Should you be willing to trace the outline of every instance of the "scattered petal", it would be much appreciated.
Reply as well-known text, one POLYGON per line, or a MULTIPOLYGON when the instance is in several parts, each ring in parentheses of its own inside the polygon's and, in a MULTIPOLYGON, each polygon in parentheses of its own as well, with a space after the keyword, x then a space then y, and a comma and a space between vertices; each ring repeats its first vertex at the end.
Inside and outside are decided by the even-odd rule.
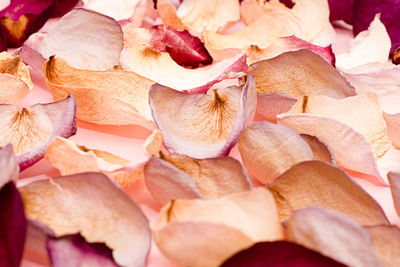
POLYGON ((353 16, 353 9, 355 0, 328 0, 330 11, 330 21, 343 20, 348 24, 352 24, 353 16))
POLYGON ((134 13, 136 7, 140 0, 116 0, 112 1, 104 0, 82 0, 84 4, 83 7, 87 8, 111 17, 116 20, 122 20, 131 18, 134 13))
POLYGON ((386 267, 395 267, 400 265, 400 230, 397 226, 393 225, 380 225, 378 226, 371 226, 365 227, 371 237, 374 248, 378 256, 382 261, 386 267))
POLYGON ((314 156, 314 160, 318 160, 323 161, 330 163, 335 164, 336 161, 332 152, 328 146, 317 138, 317 137, 305 134, 301 134, 301 136, 307 143, 310 147, 312 151, 314 156))
POLYGON ((283 266, 290 267, 344 267, 344 265, 320 254, 317 252, 297 244, 285 241, 276 241, 274 242, 260 242, 247 249, 241 251, 236 254, 223 263, 220 267, 231 267, 254 266, 261 266, 267 263, 269 267, 279 267, 283 266))
POLYGON ((287 95, 283 93, 257 93, 257 113, 263 116, 267 120, 274 123, 276 122, 276 115, 283 113, 288 112, 297 101, 297 99, 287 95))
POLYGON ((47 241, 47 249, 52 266, 57 267, 93 266, 118 267, 118 265, 112 260, 112 251, 103 244, 97 243, 87 243, 83 237, 78 234, 76 235, 65 236, 60 238, 49 238, 47 241))
POLYGON ((146 127, 152 127, 151 116, 151 112, 148 103, 148 94, 150 86, 153 82, 134 73, 120 70, 98 71, 82 70, 71 67, 63 60, 59 58, 51 57, 44 66, 45 72, 45 81, 55 99, 61 99, 70 93, 75 96, 77 103, 77 118, 81 120, 101 124, 121 125, 136 124, 142 125, 146 127))
POLYGON ((150 248, 151 236, 147 220, 139 208, 125 192, 104 175, 99 173, 85 173, 34 182, 19 188, 24 204, 27 217, 38 221, 51 229, 56 237, 79 233, 89 242, 105 243, 113 252, 113 257, 117 264, 125 266, 145 266, 147 254, 150 248))
POLYGON ((300 163, 294 166, 274 181, 269 188, 274 194, 281 220, 287 220, 295 210, 311 206, 319 206, 336 210, 348 216, 362 225, 367 225, 388 224, 388 221, 382 209, 376 201, 369 195, 343 171, 327 163, 319 161, 310 161, 300 163))
POLYGON ((1 188, 6 184, 11 181, 12 181, 16 182, 18 178, 19 174, 19 166, 18 161, 16 155, 15 155, 11 144, 7 144, 7 145, 1 148, 0 149, 0 187, 1 188))
POLYGON ((389 172, 388 174, 388 178, 391 188, 392 195, 393 199, 394 206, 397 213, 400 217, 400 173, 398 172, 389 172))
POLYGON ((260 187, 251 191, 233 194, 218 199, 208 200, 202 200, 198 199, 170 201, 161 211, 154 228, 155 241, 162 252, 169 258, 178 264, 185 266, 216 266, 240 250, 248 247, 255 242, 279 240, 283 238, 282 229, 277 216, 275 205, 272 195, 265 189, 260 187))
POLYGON ((94 70, 108 70, 119 64, 119 59, 120 53, 123 47, 123 34, 120 26, 114 19, 92 11, 83 9, 75 9, 60 19, 54 29, 45 35, 42 41, 37 48, 39 53, 41 53, 43 57, 48 58, 54 55, 63 59, 70 65, 75 68, 94 70), (84 25, 81 21, 85 21, 84 25))
POLYGON ((233 86, 222 89, 216 89, 210 90, 208 94, 186 94, 158 84, 152 86, 149 94, 151 107, 154 120, 163 134, 165 147, 172 153, 183 154, 195 158, 208 158, 227 155, 233 146, 237 143, 240 133, 249 117, 255 114, 251 110, 255 110, 256 104, 252 99, 256 97, 256 88, 254 82, 254 76, 248 76, 246 84, 239 87, 233 86))
POLYGON ((159 13, 159 15, 163 23, 166 27, 170 26, 171 27, 178 30, 184 30, 187 28, 186 27, 182 22, 176 13, 176 9, 174 5, 172 4, 170 0, 157 0, 156 6, 159 13))
POLYGON ((398 65, 399 63, 400 65, 400 45, 394 52, 392 60, 394 64, 398 65))
POLYGON ((391 139, 392 143, 395 148, 400 149, 400 113, 396 114, 390 114, 384 113, 384 118, 386 123, 387 131, 387 136, 391 139))
POLYGON ((69 95, 66 99, 56 102, 45 104, 36 104, 28 108, 23 108, 20 112, 15 106, 3 104, 0 107, 1 128, 0 133, 0 147, 11 143, 17 156, 21 171, 29 167, 41 159, 44 155, 46 147, 55 136, 70 137, 76 133, 76 121, 75 117, 76 111, 76 104, 75 99, 69 95))
POLYGON ((313 154, 309 146, 296 131, 281 125, 260 121, 251 124, 244 129, 240 135, 239 140, 239 149, 243 163, 251 175, 252 175, 259 181, 264 184, 269 183, 289 169, 294 165, 300 162, 313 159, 313 154))
POLYGON ((337 55, 337 67, 343 69, 349 69, 369 63, 374 62, 379 62, 384 63, 388 61, 391 45, 391 41, 385 27, 380 19, 380 14, 377 14, 367 30, 359 33, 356 38, 352 41, 349 53, 337 55))
POLYGON ((355 90, 337 70, 319 56, 311 51, 305 49, 297 51, 284 53, 274 58, 262 61, 252 64, 249 68, 251 73, 255 73, 256 85, 259 93, 284 93, 293 97, 298 98, 304 95, 324 95, 340 99, 350 96, 355 95, 355 90))
POLYGON ((308 248, 317 251, 326 256, 350 266, 384 266, 376 255, 368 232, 355 222, 346 216, 335 211, 318 207, 311 207, 303 209, 294 212, 289 221, 287 227, 287 237, 290 242, 295 242, 308 248))
POLYGON ((143 145, 143 148, 146 155, 149 156, 149 157, 158 155, 162 147, 163 137, 162 132, 158 130, 154 130, 150 136, 146 139, 143 145))
POLYGON ((138 164, 134 164, 129 161, 118 156, 101 150, 89 149, 83 146, 78 146, 71 140, 60 137, 56 137, 47 147, 45 154, 45 158, 55 167, 60 171, 61 175, 69 175, 86 172, 100 172, 106 175, 122 186, 128 186, 143 178, 143 169, 144 163, 138 164))

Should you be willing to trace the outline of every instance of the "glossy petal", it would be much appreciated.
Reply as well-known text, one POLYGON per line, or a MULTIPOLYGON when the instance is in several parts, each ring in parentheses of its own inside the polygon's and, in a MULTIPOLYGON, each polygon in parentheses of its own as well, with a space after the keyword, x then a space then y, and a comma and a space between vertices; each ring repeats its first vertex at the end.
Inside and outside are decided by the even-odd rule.
POLYGON ((272 195, 265 188, 257 188, 252 191, 234 194, 212 200, 177 200, 169 202, 161 211, 160 215, 154 227, 155 240, 159 248, 168 258, 183 266, 216 266, 235 253, 249 246, 254 242, 280 240, 283 236, 281 226, 278 220, 272 195))
POLYGON ((311 206, 318 206, 333 209, 348 216, 362 225, 388 224, 388 221, 382 209, 376 201, 369 195, 343 171, 327 163, 319 161, 309 161, 300 163, 294 166, 274 181, 268 188, 274 193, 281 219, 282 220, 288 219, 295 210, 311 206))
POLYGON ((143 167, 144 163, 134 164, 129 161, 118 156, 101 150, 89 149, 83 146, 78 146, 71 140, 60 137, 56 137, 48 146, 45 153, 45 158, 55 167, 60 171, 61 175, 68 175, 86 172, 101 172, 109 177, 122 186, 128 186, 133 184, 139 179, 143 178, 143 167))
POLYGON ((400 262, 400 230, 397 226, 393 225, 380 225, 374 226, 365 227, 371 237, 373 245, 377 255, 382 261, 386 267, 392 267, 399 266, 400 262))
POLYGON ((318 207, 311 207, 303 209, 294 212, 289 221, 287 227, 287 236, 289 241, 295 242, 308 248, 318 251, 324 255, 350 266, 384 266, 375 253, 369 234, 358 224, 346 216, 335 211, 318 207))
POLYGON ((77 103, 77 118, 82 120, 99 124, 125 125, 130 124, 138 124, 147 127, 152 127, 150 108, 148 106, 148 95, 149 87, 153 82, 134 73, 120 70, 98 71, 82 70, 71 67, 64 60, 52 57, 45 65, 45 81, 55 99, 61 99, 70 93, 75 96, 77 103))
POLYGON ((49 238, 47 241, 47 249, 52 266, 57 267, 93 266, 118 267, 112 258, 112 252, 106 245, 98 243, 87 243, 83 237, 78 234, 76 235, 66 236, 59 238, 49 238))
POLYGON ((251 247, 241 251, 236 254, 223 263, 221 266, 222 267, 262 266, 267 263, 271 267, 283 267, 281 266, 291 267, 344 267, 344 265, 320 254, 317 252, 306 248, 298 244, 285 241, 277 241, 273 242, 263 242, 257 243, 251 247))
POLYGON ((66 99, 56 102, 45 104, 36 104, 28 108, 23 108, 20 112, 15 106, 9 105, 0 105, 1 130, 0 131, 0 146, 11 143, 15 152, 16 152, 21 171, 35 163, 43 157, 47 146, 55 136, 70 137, 76 133, 76 102, 72 96, 68 96, 66 99))
POLYGON ((108 70, 119 64, 119 56, 123 46, 123 34, 121 28, 117 22, 113 19, 95 12, 83 9, 75 9, 60 19, 54 29, 45 35, 42 41, 38 47, 38 52, 42 54, 45 58, 55 55, 63 59, 70 65, 76 68, 94 70, 108 70), (85 23, 81 24, 84 19, 85 23))
POLYGON ((284 53, 274 58, 268 60, 264 60, 253 64, 249 67, 251 73, 255 73, 256 85, 259 93, 284 93, 293 97, 298 98, 304 95, 324 95, 340 99, 348 96, 355 95, 354 89, 339 72, 319 56, 308 50, 301 50, 297 51, 284 53))
POLYGON ((245 128, 240 135, 239 140, 239 149, 244 165, 252 176, 264 184, 269 183, 289 169, 294 165, 300 162, 313 159, 313 154, 308 144, 302 139, 300 135, 293 130, 287 127, 266 122, 255 122, 245 128))
POLYGON ((171 153, 183 154, 195 158, 207 158, 225 155, 229 154, 230 149, 237 143, 239 135, 249 117, 251 119, 254 114, 251 110, 255 110, 256 101, 252 100, 256 98, 256 90, 253 76, 248 76, 246 84, 239 87, 233 86, 222 89, 216 89, 210 90, 208 94, 186 94, 157 84, 152 86, 150 90, 150 105, 154 120, 164 136, 164 144, 171 153))
POLYGON ((125 192, 104 175, 97 173, 84 173, 75 175, 53 178, 49 180, 36 181, 19 188, 24 204, 27 217, 38 221, 51 229, 56 237, 79 233, 89 242, 96 242, 105 243, 113 252, 113 257, 117 264, 125 266, 145 266, 146 258, 150 248, 151 238, 148 222, 140 209, 125 192))

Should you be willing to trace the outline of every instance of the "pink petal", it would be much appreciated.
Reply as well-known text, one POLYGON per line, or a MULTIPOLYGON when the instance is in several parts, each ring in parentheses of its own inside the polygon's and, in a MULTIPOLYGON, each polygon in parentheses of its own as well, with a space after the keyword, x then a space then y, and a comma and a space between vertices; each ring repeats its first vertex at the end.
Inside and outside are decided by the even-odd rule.
POLYGON ((8 144, 2 148, 0 148, 0 169, 2 170, 0 174, 0 188, 1 188, 6 184, 11 181, 17 181, 19 174, 19 166, 17 158, 14 152, 11 144, 8 144))
POLYGON ((267 120, 274 123, 276 122, 276 116, 282 113, 288 112, 297 101, 297 99, 286 94, 282 93, 257 93, 257 113, 263 116, 267 120))

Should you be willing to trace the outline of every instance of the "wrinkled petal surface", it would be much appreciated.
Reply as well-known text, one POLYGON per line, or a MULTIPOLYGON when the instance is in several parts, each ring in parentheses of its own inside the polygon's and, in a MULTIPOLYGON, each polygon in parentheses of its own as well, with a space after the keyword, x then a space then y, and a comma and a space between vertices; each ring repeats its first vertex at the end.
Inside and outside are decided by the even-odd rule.
POLYGON ((400 216, 400 173, 398 172, 389 172, 388 175, 388 179, 390 183, 394 206, 398 215, 400 216))
POLYGON ((393 225, 379 225, 377 226, 373 226, 365 227, 371 237, 373 245, 377 255, 381 259, 384 264, 384 266, 391 267, 399 266, 400 262, 400 230, 397 226, 393 225))

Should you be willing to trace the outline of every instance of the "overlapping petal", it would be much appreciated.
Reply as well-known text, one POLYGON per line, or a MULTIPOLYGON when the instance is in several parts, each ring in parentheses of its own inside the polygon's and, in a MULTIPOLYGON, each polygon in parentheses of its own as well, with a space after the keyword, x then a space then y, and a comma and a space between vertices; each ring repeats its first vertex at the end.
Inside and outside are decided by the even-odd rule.
POLYGON ((394 267, 400 265, 400 230, 397 226, 393 225, 380 225, 374 226, 365 227, 371 237, 374 248, 378 256, 384 264, 384 266, 390 267, 394 267))
POLYGON ((102 0, 82 0, 85 8, 93 10, 100 13, 104 14, 113 18, 116 20, 123 20, 131 18, 134 13, 136 7, 141 0, 116 0, 112 1, 102 0))

